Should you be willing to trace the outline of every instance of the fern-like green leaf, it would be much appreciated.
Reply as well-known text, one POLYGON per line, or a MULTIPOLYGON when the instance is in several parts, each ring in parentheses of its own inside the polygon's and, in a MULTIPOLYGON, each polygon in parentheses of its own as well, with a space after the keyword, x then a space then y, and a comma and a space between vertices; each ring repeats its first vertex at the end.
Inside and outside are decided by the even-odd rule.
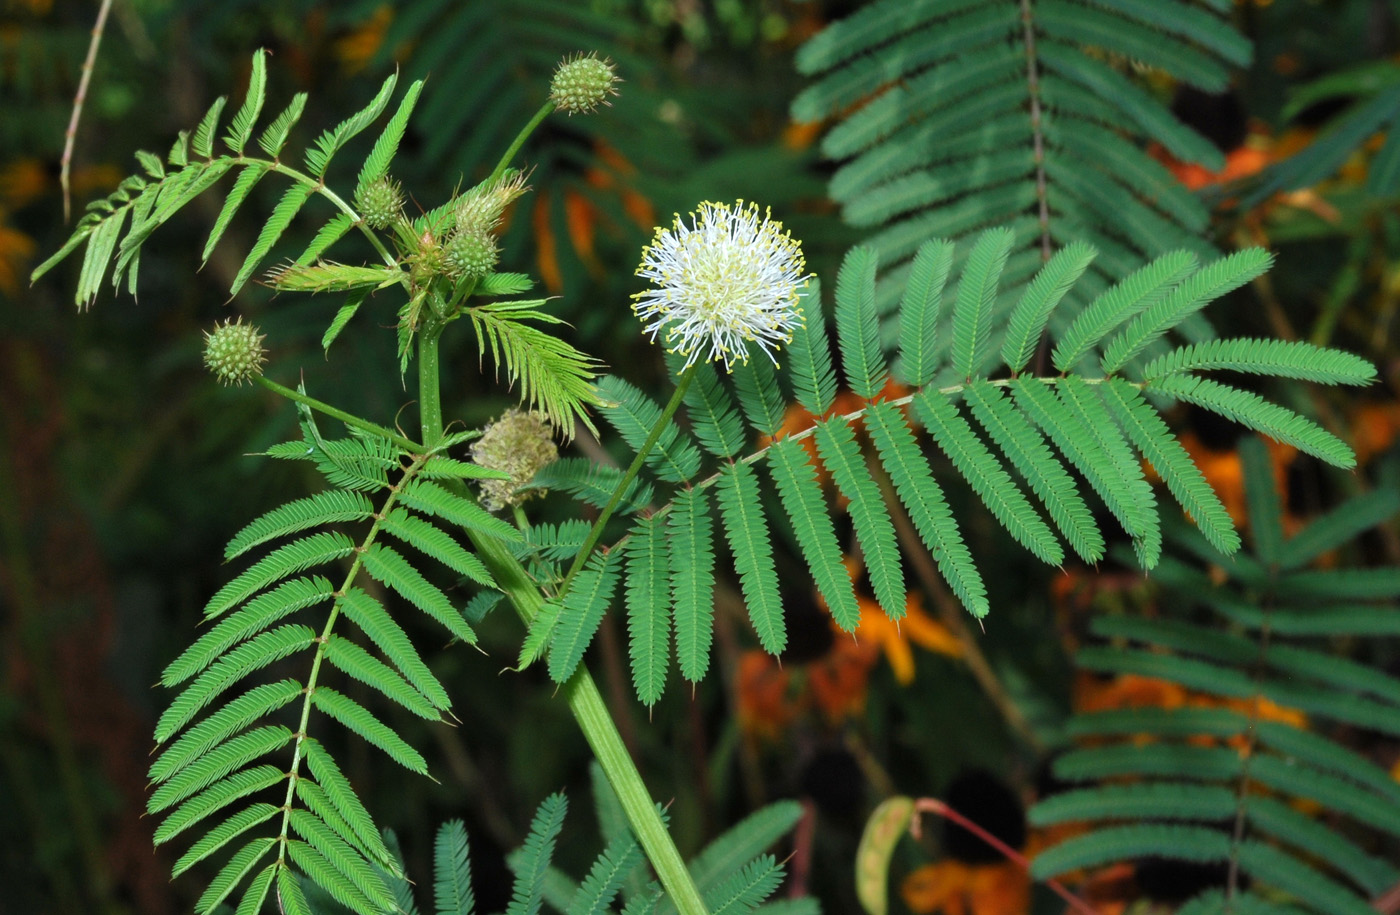
POLYGON ((510 542, 521 542, 522 538, 518 530, 509 524, 495 517, 470 500, 454 495, 438 484, 425 479, 414 479, 403 488, 398 499, 405 505, 417 511, 438 517, 448 522, 510 542))
POLYGON ((381 520, 381 528, 385 531, 441 562, 449 568, 489 588, 495 588, 496 584, 489 571, 478 557, 469 552, 448 534, 432 524, 396 508, 381 520))
POLYGON ((1347 500, 1325 515, 1316 519, 1281 545, 1277 560, 1282 571, 1289 571, 1302 567, 1328 551, 1341 546, 1363 532, 1382 523, 1400 511, 1400 491, 1393 489, 1378 489, 1347 500))
POLYGON ((1375 910, 1367 901, 1337 882, 1325 876, 1301 860, 1269 844, 1258 841, 1245 841, 1239 845, 1236 855, 1241 869, 1261 882, 1282 890, 1322 912, 1332 915, 1371 915, 1375 910))
POLYGON ((1102 365, 1104 372, 1110 374, 1117 371, 1149 344, 1215 299, 1243 285, 1267 271, 1273 262, 1273 255, 1260 247, 1242 250, 1205 266, 1182 282, 1167 296, 1145 309, 1105 347, 1102 365))
POLYGON ((361 193, 367 186, 385 175, 403 137, 407 124, 424 84, 421 79, 411 84, 401 100, 398 108, 377 139, 368 157, 361 168, 356 185, 356 194, 361 193))
POLYGON ((1102 386, 1106 400, 1114 416, 1129 438, 1164 481, 1182 508, 1192 519, 1214 548, 1225 554, 1233 553, 1240 547, 1240 540, 1228 512, 1187 451, 1172 434, 1157 412, 1132 385, 1117 379, 1112 379, 1102 386))
POLYGON ((365 108, 323 133, 305 156, 308 172, 313 177, 322 178, 332 156, 351 139, 365 129, 378 118, 387 105, 397 82, 397 72, 388 76, 375 96, 365 108))
POLYGON ((565 910, 570 915, 604 915, 611 912, 611 904, 628 875, 642 862, 643 856, 634 839, 628 834, 612 840, 595 861, 565 910))
POLYGON ((260 180, 268 171, 268 167, 261 163, 250 164, 240 173, 228 195, 212 228, 200 259, 206 263, 214 248, 223 235, 239 208, 260 180))
POLYGON ((611 600, 618 576, 619 554, 595 554, 574 579, 563 598, 562 606, 550 646, 548 667, 550 676, 556 683, 564 683, 574 673, 594 635, 611 600))
POLYGON ((545 799, 538 808, 523 846, 512 889, 512 898, 505 915, 538 915, 541 906, 543 883, 546 872, 552 860, 556 844, 567 810, 567 801, 562 793, 557 793, 545 799))
POLYGON ((195 715, 225 689, 249 674, 310 646, 317 635, 307 626, 290 624, 264 632, 225 654, 179 694, 158 720, 155 738, 157 743, 162 743, 192 720, 195 715))
MULTIPOLYGON (((208 915, 223 902, 253 869, 261 858, 269 852, 276 844, 276 839, 269 837, 253 840, 239 849, 218 873, 196 902, 195 909, 201 915, 208 915)), ((264 873, 271 873, 277 865, 273 865, 264 873)), ((257 885, 256 878, 253 885, 257 885)))
MULTIPOLYGON (((537 490, 561 490, 598 509, 607 505, 623 479, 622 469, 583 458, 563 458, 539 470, 524 489, 537 490)), ((651 502, 653 495, 652 486, 635 475, 625 489, 616 510, 624 515, 638 512, 651 502)))
POLYGON ((244 102, 232 120, 225 141, 234 154, 242 155, 244 147, 260 114, 265 98, 267 80, 266 67, 267 52, 260 50, 253 55, 248 87, 244 102))
MULTIPOLYGON (((313 814, 330 828, 346 843, 367 859, 377 859, 375 852, 366 846, 346 820, 341 816, 323 788, 306 776, 298 778, 294 787, 296 797, 313 814)), ((388 867, 397 867, 397 861, 386 862, 388 867)), ((384 870, 384 874, 392 876, 390 870, 384 870)))
POLYGON ((237 605, 261 589, 281 579, 315 566, 325 564, 346 557, 354 551, 354 545, 347 537, 337 532, 323 532, 291 542, 267 555, 224 586, 211 598, 204 608, 205 619, 210 619, 237 605))
POLYGON ((354 643, 333 634, 324 645, 323 657, 329 663, 354 679, 373 687, 402 707, 427 720, 440 720, 440 715, 435 707, 395 671, 354 643))
POLYGON ((393 912, 396 906, 388 888, 380 877, 357 851, 342 839, 321 820, 306 810, 294 808, 290 811, 289 819, 291 827, 342 874, 349 879, 353 886, 371 905, 370 911, 393 912))
POLYGON ((284 915, 315 915, 309 904, 298 880, 289 866, 282 864, 278 866, 277 879, 277 899, 284 915))
MULTIPOLYGON (((1058 399, 1044 382, 1023 378, 1012 384, 1013 397, 1017 405, 1046 433, 1063 455, 1081 471, 1135 543, 1143 542, 1155 515, 1150 520, 1144 515, 1143 493, 1125 484, 1120 467, 1097 444, 1098 435, 1058 399)), ((1150 491, 1143 480, 1142 486, 1149 497, 1150 491)))
MULTIPOLYGON (((219 120, 228 100, 226 96, 221 96, 215 100, 202 118, 194 132, 191 144, 191 148, 195 155, 208 159, 213 157, 213 144, 216 134, 219 120)), ((263 53, 259 52, 254 57, 255 61, 261 57, 263 53)))
POLYGON ((1224 370, 1297 379, 1326 384, 1366 385, 1375 381, 1375 366, 1366 360, 1344 351, 1326 348, 1299 341, 1247 339, 1207 341, 1182 347, 1154 359, 1143 368, 1143 378, 1152 379, 1170 374, 1204 370, 1224 370))
POLYGON ((682 676, 694 684, 703 679, 708 669, 713 631, 714 554, 713 527, 708 499, 703 490, 692 488, 681 492, 675 499, 668 521, 669 540, 668 547, 671 557, 671 599, 673 603, 677 659, 682 676))
POLYGON ((366 571, 374 578, 392 589, 447 629, 454 637, 472 645, 476 644, 475 632, 443 592, 432 584, 393 548, 376 542, 360 555, 366 571))
POLYGON ((1232 851, 1228 834, 1222 831, 1196 826, 1151 824, 1099 828, 1085 835, 1070 839, 1038 854, 1031 865, 1031 874, 1036 879, 1046 879, 1069 871, 1137 857, 1155 856, 1178 860, 1206 863, 1226 860, 1232 851))
POLYGON ((319 685, 311 695, 312 702, 315 707, 382 750, 392 759, 411 771, 420 774, 427 774, 427 765, 422 756, 396 733, 357 702, 335 691, 319 685))
MULTIPOLYGON (((262 870, 250 881, 249 886, 240 901, 234 915, 255 915, 262 911, 263 904, 275 878, 278 871, 278 865, 274 862, 262 870)), ((209 915, 203 910, 199 910, 199 915, 209 915)))
POLYGON ((880 492, 867 467, 851 425, 838 416, 816 425, 815 439, 822 462, 831 473, 839 491, 850 501, 848 506, 876 599, 891 619, 903 618, 905 611, 906 594, 899 549, 894 528, 880 492))
POLYGON ((850 250, 843 261, 838 276, 835 313, 840 348, 847 384, 859 397, 871 399, 884 387, 887 373, 884 356, 880 344, 878 320, 875 303, 875 278, 879 256, 869 248, 857 247, 850 250))
POLYGON ((768 525, 764 516, 757 475, 750 464, 730 464, 721 474, 716 486, 721 518, 750 619, 764 649, 774 655, 780 654, 786 646, 786 631, 768 525))
POLYGON ((1192 375, 1168 375, 1155 380, 1147 386, 1147 390, 1156 391, 1215 413, 1344 469, 1355 467, 1355 455, 1345 443, 1313 422, 1287 409, 1266 401, 1254 393, 1192 375))
MULTIPOLYGON (((321 227, 303 252, 292 263, 297 266, 306 266, 317 261, 326 250, 356 225, 356 220, 346 213, 338 213, 321 227)), ((340 309, 331 327, 343 326, 353 314, 343 315, 348 305, 340 309)), ((338 328, 334 334, 329 328, 326 333, 332 340, 339 333, 338 328)), ((353 296, 349 301, 357 303, 364 298, 362 294, 358 300, 353 296)), ((323 337, 322 345, 324 349, 328 348, 329 342, 323 337)), ((370 290, 362 290, 366 296, 370 290)))
POLYGON ((772 363, 764 356, 756 359, 752 358, 735 364, 732 373, 736 392, 742 410, 750 425, 761 434, 772 437, 776 435, 783 423, 785 412, 785 402, 772 363))
POLYGON ((889 474, 899 498, 925 545, 932 555, 943 577, 964 607, 977 618, 983 618, 989 610, 985 586, 962 539, 955 519, 903 415, 886 402, 872 405, 866 414, 866 424, 883 466, 889 474))
POLYGON ((287 679, 274 683, 261 685, 222 706, 208 717, 187 731, 158 757, 150 768, 149 775, 154 782, 163 781, 198 758, 209 749, 261 718, 289 704, 302 694, 302 685, 294 680, 287 679))
MULTIPOLYGON (((598 392, 608 401, 602 410, 603 416, 618 432, 632 449, 639 449, 646 441, 662 414, 662 409, 634 385, 616 376, 605 376, 598 384, 598 392)), ((698 447, 672 422, 668 421, 647 457, 647 463, 661 480, 678 483, 688 480, 699 470, 701 456, 698 447)))
POLYGON ((956 407, 940 393, 925 391, 915 398, 914 405, 930 434, 998 520, 1016 540, 1045 562, 1059 566, 1064 560, 1063 550, 1055 536, 997 460, 986 448, 956 407))
POLYGON ((229 290, 230 296, 235 296, 252 276, 271 249, 290 225, 291 221, 315 193, 315 187, 297 183, 288 188, 259 233, 252 248, 240 268, 229 290))
POLYGON ((393 858, 386 847, 378 829, 347 779, 333 759, 316 740, 307 737, 302 744, 309 769, 337 814, 353 831, 361 846, 368 850, 371 858, 387 866, 393 864, 393 858))
POLYGON ((979 237, 967 259, 960 278, 953 314, 952 367, 958 378, 969 378, 979 374, 986 357, 992 311, 995 301, 998 283, 1015 238, 1010 229, 984 231, 979 237))
POLYGON ((282 811, 279 808, 267 803, 257 803, 231 816, 218 826, 212 829, 177 860, 172 871, 172 876, 178 876, 200 861, 212 854, 248 830, 265 822, 282 811))
POLYGON ((1222 821, 1235 817, 1236 793, 1227 787, 1173 781, 1135 784, 1109 784, 1052 795, 1034 806, 1029 815, 1030 822, 1037 826, 1076 821, 1153 819, 1160 820, 1222 821))
MULTIPOLYGON (((832 521, 817 479, 816 470, 802 446, 792 439, 782 439, 775 443, 768 451, 770 469, 786 514, 791 521, 802 555, 812 574, 812 579, 838 626, 846 632, 853 632, 859 623, 860 613, 851 578, 844 564, 832 521)), ((786 635, 784 630, 776 640, 785 645, 786 635)))
POLYGON ((629 650, 634 688, 640 701, 647 706, 655 705, 663 692, 669 665, 669 645, 671 618, 671 601, 672 559, 668 551, 662 521, 654 517, 639 520, 632 530, 626 549, 627 569, 625 599, 628 615, 629 650))
POLYGON ((722 384, 712 364, 699 361, 693 368, 694 374, 684 398, 695 436, 706 450, 719 458, 730 458, 745 445, 745 437, 742 419, 731 397, 722 384))
POLYGON ((222 655, 226 649, 293 613, 332 597, 335 589, 326 578, 317 577, 293 579, 253 599, 242 609, 226 617, 198 639, 167 666, 161 677, 161 684, 168 687, 177 685, 205 669, 222 655))
POLYGON ((538 309, 544 299, 521 302, 494 302, 467 309, 482 351, 489 350, 493 364, 504 369, 509 385, 519 381, 522 401, 541 412, 567 437, 571 436, 575 421, 581 422, 592 429, 586 408, 599 403, 591 381, 597 376, 598 363, 556 335, 525 322, 557 324, 562 320, 538 309))
POLYGON ((389 661, 393 663, 415 689, 429 700, 436 708, 446 710, 451 706, 447 692, 429 669, 404 631, 377 600, 358 588, 349 588, 341 599, 340 608, 370 639, 389 661))
POLYGON ((698 887, 705 892, 717 886, 786 835, 796 826, 802 815, 802 806, 795 801, 780 801, 765 806, 750 814, 709 843, 692 861, 689 868, 698 887))
POLYGON ((1088 352, 1120 324, 1162 299, 1179 283, 1194 273, 1197 265, 1196 257, 1189 252, 1179 251, 1158 258, 1129 275, 1096 299, 1079 314, 1060 338, 1053 352, 1053 365, 1062 372, 1071 371, 1088 352))
POLYGON ((944 290, 952 266, 954 247, 952 241, 941 239, 926 242, 920 246, 915 256, 901 301, 899 312, 899 341, 900 361, 897 367, 898 377, 906 384, 917 387, 926 384, 933 376, 938 367, 936 331, 942 319, 944 290))
POLYGON ((212 749, 173 775, 154 791, 147 802, 147 813, 156 813, 169 808, 253 761, 286 745, 295 736, 284 726, 269 726, 248 731, 212 749))
POLYGON ((764 855, 748 864, 740 871, 704 895, 705 903, 712 915, 747 915, 772 894, 783 881, 783 870, 772 855, 764 855))
MULTIPOLYGON (((325 892, 333 900, 357 915, 382 915, 393 910, 392 899, 386 908, 376 904, 341 870, 320 850, 310 842, 290 839, 284 843, 288 856, 306 875, 314 886, 325 892)), ((293 814, 305 812, 294 809, 293 814)))
POLYGON ((796 399, 811 414, 818 416, 826 412, 836 394, 836 381, 823 317, 819 281, 813 278, 799 294, 803 316, 803 326, 795 332, 791 347, 791 374, 796 399))
POLYGON ((1311 818, 1288 804, 1274 798, 1251 796, 1244 800, 1250 826, 1260 833, 1285 839, 1289 845, 1323 861, 1374 896, 1380 895, 1400 878, 1400 872, 1390 863, 1374 857, 1339 832, 1311 818))
POLYGON ((972 414, 1006 456, 1028 482, 1076 553, 1087 562, 1095 563, 1104 555, 1104 541, 1089 509, 1080 495, 1076 483, 1049 448, 1041 435, 1003 395, 1000 388, 985 381, 978 381, 963 390, 972 414))
POLYGON ((468 834, 461 820, 454 820, 444 823, 438 830, 434 844, 434 895, 436 915, 474 915, 475 899, 471 875, 468 834))
POLYGON ((260 766, 254 768, 241 770, 215 782, 198 794, 187 800, 167 817, 155 831, 154 842, 158 845, 168 841, 205 818, 221 810, 237 800, 267 788, 287 778, 287 774, 273 766, 260 766))
POLYGON ((261 516, 236 534, 225 548, 225 561, 233 559, 252 548, 277 538, 323 525, 364 520, 374 513, 374 506, 362 494, 341 490, 330 490, 290 502, 261 516))
POLYGON ((1097 255, 1096 249, 1087 243, 1077 242, 1064 247, 1051 258, 1026 287, 1010 316, 1002 349, 1002 359, 1013 372, 1021 372, 1030 361, 1055 307, 1085 271, 1097 255))
POLYGON ((259 145, 267 155, 275 159, 279 157, 291 131, 302 115, 308 97, 306 93, 296 93, 288 105, 260 135, 258 139, 259 145))

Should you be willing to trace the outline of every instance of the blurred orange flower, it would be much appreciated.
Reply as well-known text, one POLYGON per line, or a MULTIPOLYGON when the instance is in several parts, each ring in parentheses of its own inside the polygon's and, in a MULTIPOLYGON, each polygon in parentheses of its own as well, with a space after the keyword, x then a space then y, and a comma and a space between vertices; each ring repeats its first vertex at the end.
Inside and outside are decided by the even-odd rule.
POLYGON ((909 911, 923 915, 938 913, 945 915, 1027 915, 1030 904, 1030 880, 1028 874, 1016 864, 1008 861, 985 865, 973 865, 950 859, 921 867, 908 875, 901 885, 901 895, 909 911))
POLYGON ((882 649, 898 682, 903 686, 913 682, 915 670, 911 642, 928 650, 954 658, 963 657, 963 646, 946 626, 926 614, 922 607, 922 601, 915 591, 907 595, 904 617, 892 621, 874 600, 863 596, 859 598, 860 620, 854 634, 857 639, 871 639, 882 649))

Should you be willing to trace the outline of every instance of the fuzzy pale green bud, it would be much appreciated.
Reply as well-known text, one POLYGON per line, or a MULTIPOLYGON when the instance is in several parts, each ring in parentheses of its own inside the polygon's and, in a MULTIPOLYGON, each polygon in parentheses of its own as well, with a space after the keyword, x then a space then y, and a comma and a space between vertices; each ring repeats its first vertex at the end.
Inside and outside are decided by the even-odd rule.
POLYGON ((216 324, 213 332, 205 332, 204 363, 222 385, 229 386, 249 381, 262 374, 262 365, 266 362, 265 351, 261 345, 265 337, 258 334, 258 328, 252 325, 245 325, 240 318, 237 322, 225 321, 222 325, 216 324))
POLYGON ((617 95, 616 84, 620 81, 610 60, 597 58, 596 54, 580 55, 564 60, 559 66, 552 80, 550 97, 558 109, 571 115, 592 113, 601 105, 611 104, 607 101, 607 95, 617 95))
POLYGON ((385 229, 401 216, 405 200, 400 184, 387 176, 383 176, 359 189, 355 196, 355 203, 361 214, 366 225, 375 229, 385 229))
POLYGON ((506 208, 529 189, 525 182, 527 177, 517 169, 510 169, 494 182, 484 182, 463 195, 457 203, 455 213, 455 226, 458 232, 490 233, 495 231, 502 219, 506 208))
POLYGON ((518 489, 530 482, 539 471, 558 459, 558 450, 553 439, 553 430, 539 413, 511 409, 486 428, 472 446, 473 460, 482 467, 505 472, 510 479, 498 480, 482 480, 481 485, 481 502, 489 511, 497 511, 523 502, 531 493, 517 493, 518 489))
POLYGON ((479 277, 484 276, 491 271, 499 260, 499 253, 493 236, 483 231, 465 231, 455 234, 446 247, 444 261, 447 274, 454 277, 479 277))

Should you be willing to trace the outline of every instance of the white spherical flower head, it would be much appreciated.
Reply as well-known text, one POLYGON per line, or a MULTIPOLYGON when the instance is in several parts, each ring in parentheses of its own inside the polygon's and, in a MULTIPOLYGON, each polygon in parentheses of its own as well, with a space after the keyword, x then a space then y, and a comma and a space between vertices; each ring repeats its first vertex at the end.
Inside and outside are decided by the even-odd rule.
POLYGON ((732 205, 703 202, 688 226, 677 216, 671 229, 658 229, 652 243, 645 248, 638 273, 657 287, 635 295, 633 309, 653 341, 664 328, 666 346, 687 357, 685 369, 700 359, 724 362, 726 370, 748 358, 748 342, 754 342, 777 364, 775 351, 791 341, 794 328, 802 326, 803 316, 798 303, 798 290, 806 285, 805 261, 798 243, 768 213, 760 214, 757 205, 739 201, 732 205))

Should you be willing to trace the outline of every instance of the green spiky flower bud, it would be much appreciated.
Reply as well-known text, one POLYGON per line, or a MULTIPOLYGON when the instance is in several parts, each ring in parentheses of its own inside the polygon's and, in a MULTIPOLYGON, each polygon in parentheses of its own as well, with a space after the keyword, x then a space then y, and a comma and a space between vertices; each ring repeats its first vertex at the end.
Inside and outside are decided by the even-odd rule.
POLYGON ((510 479, 481 481, 481 503, 491 512, 522 503, 534 493, 517 493, 518 489, 530 482, 539 471, 558 459, 558 450, 553 439, 553 430, 540 413, 511 409, 486 428, 472 446, 473 460, 482 467, 507 473, 510 479))
POLYGON ((513 202, 529 190, 524 173, 516 169, 509 169, 493 182, 483 182, 460 197, 456 204, 455 214, 455 226, 457 231, 486 233, 495 231, 501 222, 505 209, 513 202))
POLYGON ((355 204, 362 216, 366 225, 375 229, 385 229, 401 216, 405 200, 401 187, 398 183, 386 175, 357 190, 355 197, 355 204))
POLYGON ((204 364, 224 386, 239 385, 262 374, 262 365, 266 362, 265 351, 261 345, 265 337, 258 334, 258 328, 252 325, 244 325, 240 317, 236 322, 227 320, 221 325, 216 323, 213 332, 205 332, 204 364))
POLYGON ((447 244, 445 252, 445 266, 447 274, 455 278, 484 276, 491 271, 499 260, 499 253, 494 238, 486 232, 478 231, 463 231, 455 234, 447 244))
POLYGON ((587 55, 580 54, 564 60, 557 69, 551 83, 550 97, 558 109, 571 115, 592 113, 601 105, 611 104, 606 100, 608 95, 617 95, 616 85, 620 80, 610 59, 600 59, 594 52, 587 55))

